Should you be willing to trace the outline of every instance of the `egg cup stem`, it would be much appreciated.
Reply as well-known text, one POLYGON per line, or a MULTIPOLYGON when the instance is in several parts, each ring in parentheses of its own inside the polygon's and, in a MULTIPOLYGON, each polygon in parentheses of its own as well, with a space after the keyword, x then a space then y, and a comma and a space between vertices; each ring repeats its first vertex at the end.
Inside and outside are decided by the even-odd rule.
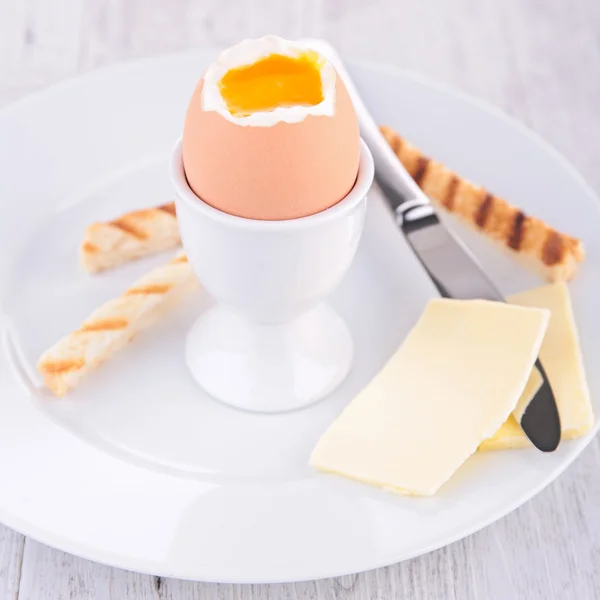
POLYGON ((186 363, 196 382, 212 397, 234 407, 245 410, 269 413, 283 412, 305 407, 326 397, 339 386, 349 372, 353 357, 353 342, 344 321, 327 305, 323 304, 297 318, 282 324, 257 324, 223 306, 217 306, 200 317, 188 335, 186 345, 186 363))

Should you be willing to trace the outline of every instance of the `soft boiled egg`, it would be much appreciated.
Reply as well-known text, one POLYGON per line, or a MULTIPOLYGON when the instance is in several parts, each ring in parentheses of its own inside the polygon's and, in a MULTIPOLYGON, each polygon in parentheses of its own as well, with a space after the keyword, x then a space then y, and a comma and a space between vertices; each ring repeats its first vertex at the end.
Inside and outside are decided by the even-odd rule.
POLYGON ((308 47, 273 36, 268 36, 255 40, 246 40, 220 54, 201 79, 191 99, 185 121, 183 139, 183 156, 184 168, 189 185, 200 199, 215 208, 235 216, 263 220, 287 220, 315 214, 336 204, 348 194, 356 181, 359 162, 359 132, 357 118, 346 88, 330 62, 308 47))

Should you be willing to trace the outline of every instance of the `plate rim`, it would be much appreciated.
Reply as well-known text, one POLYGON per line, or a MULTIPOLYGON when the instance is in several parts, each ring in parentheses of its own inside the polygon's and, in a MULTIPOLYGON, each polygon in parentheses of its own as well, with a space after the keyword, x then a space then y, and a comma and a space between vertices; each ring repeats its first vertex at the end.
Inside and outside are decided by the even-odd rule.
MULTIPOLYGON (((274 579, 217 579, 221 583, 276 583, 309 581, 341 576, 388 566, 434 551, 472 535, 506 516, 536 496, 569 468, 594 438, 600 429, 600 416, 597 416, 594 426, 588 434, 577 441, 577 447, 537 485, 515 501, 477 521, 470 527, 459 528, 438 539, 435 543, 425 543, 409 552, 403 551, 392 552, 387 558, 371 562, 355 571, 329 573, 323 572, 297 579, 280 578, 274 579)), ((406 79, 458 99, 502 121, 529 139, 561 165, 585 193, 589 206, 600 214, 600 199, 593 188, 571 162, 538 133, 520 121, 489 102, 446 83, 441 83, 417 72, 386 63, 366 60, 353 60, 351 56, 347 62, 350 67, 357 67, 406 79)), ((144 574, 193 581, 218 582, 210 577, 203 579, 196 568, 193 573, 176 573, 162 570, 150 560, 121 555, 110 551, 83 546, 78 542, 55 537, 41 530, 37 527, 0 509, 0 521, 8 527, 39 542, 82 558, 116 568, 132 570, 144 574)), ((111 72, 130 69, 142 65, 175 61, 196 55, 203 56, 218 52, 218 48, 204 48, 140 58, 110 64, 67 78, 35 91, 0 108, 0 124, 5 119, 9 119, 14 111, 24 110, 47 95, 84 85, 88 79, 94 79, 100 76, 110 76, 111 72)))

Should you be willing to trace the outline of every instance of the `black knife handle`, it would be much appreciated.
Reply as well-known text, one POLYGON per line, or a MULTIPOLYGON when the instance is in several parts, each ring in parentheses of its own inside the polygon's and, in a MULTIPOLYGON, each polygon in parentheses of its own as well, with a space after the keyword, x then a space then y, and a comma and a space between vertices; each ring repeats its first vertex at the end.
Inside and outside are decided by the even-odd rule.
POLYGON ((538 357, 535 364, 541 375, 543 380, 541 387, 531 400, 521 418, 520 425, 527 436, 538 449, 544 452, 553 452, 560 445, 562 428, 559 411, 547 375, 538 357))

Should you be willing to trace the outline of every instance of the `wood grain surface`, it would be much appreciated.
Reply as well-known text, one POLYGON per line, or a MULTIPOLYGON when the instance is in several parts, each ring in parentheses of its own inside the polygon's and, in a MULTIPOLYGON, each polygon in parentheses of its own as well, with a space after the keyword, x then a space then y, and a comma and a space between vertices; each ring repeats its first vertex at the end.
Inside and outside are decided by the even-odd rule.
MULTIPOLYGON (((186 49, 230 44, 241 38, 272 32, 288 37, 317 36, 327 37, 346 55, 395 64, 455 86, 491 102, 537 131, 570 159, 595 189, 600 193, 600 2, 596 0, 12 0, 0 0, 0 106, 56 81, 114 62, 186 49)), ((41 600, 67 599, 260 599, 454 599, 458 600, 565 599, 590 600, 600 598, 600 443, 597 439, 562 477, 532 501, 502 520, 467 539, 417 559, 359 575, 308 583, 242 586, 193 583, 146 576, 106 567, 56 551, 0 526, 0 599, 41 600)))

